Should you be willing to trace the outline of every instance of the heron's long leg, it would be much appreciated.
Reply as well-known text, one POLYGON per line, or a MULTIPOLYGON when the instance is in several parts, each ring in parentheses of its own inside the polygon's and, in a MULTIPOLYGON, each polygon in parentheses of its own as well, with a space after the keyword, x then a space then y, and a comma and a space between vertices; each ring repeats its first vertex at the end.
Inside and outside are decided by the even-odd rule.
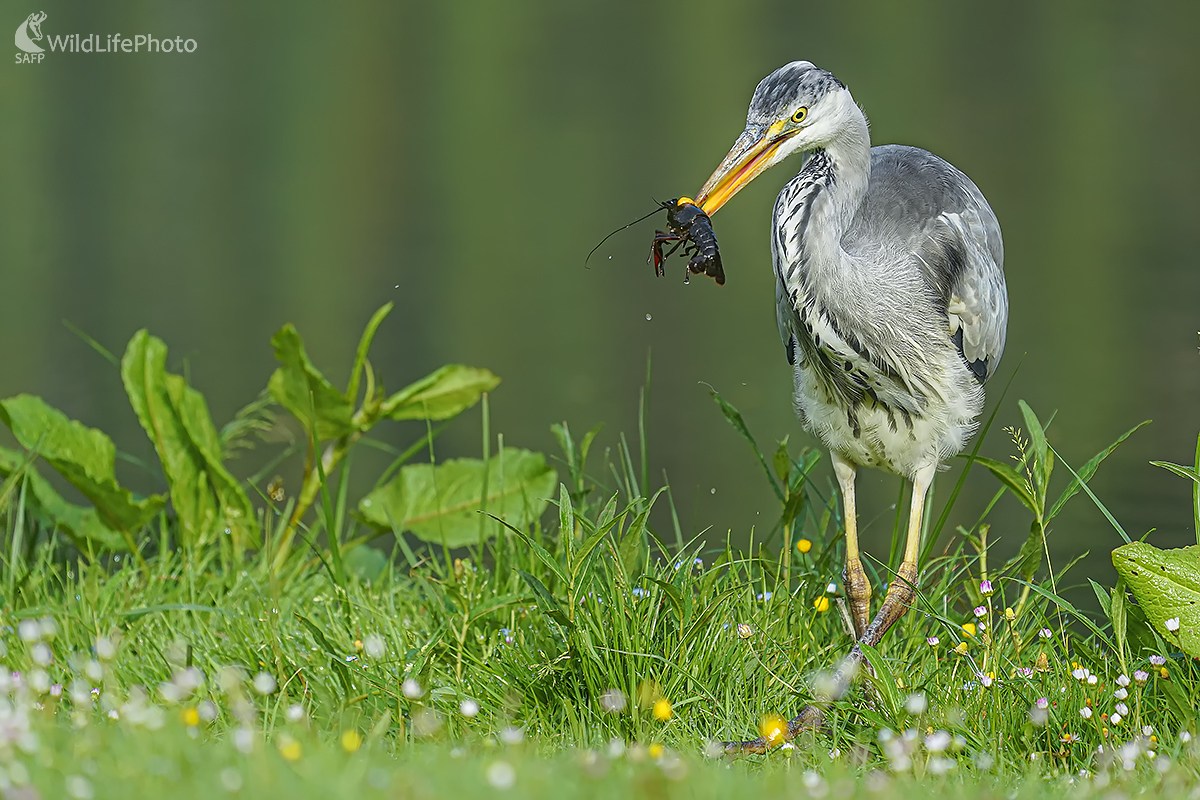
POLYGON ((913 600, 918 580, 918 560, 923 513, 926 495, 936 470, 936 463, 918 471, 914 477, 911 509, 903 560, 894 577, 890 582, 883 606, 859 640, 875 647, 886 632, 905 612, 913 600))
POLYGON ((841 492, 844 510, 846 541, 846 561, 844 579, 850 603, 852 621, 856 638, 861 638, 865 632, 870 618, 870 605, 871 587, 861 562, 857 534, 855 492, 856 467, 837 453, 831 452, 832 461, 841 492))

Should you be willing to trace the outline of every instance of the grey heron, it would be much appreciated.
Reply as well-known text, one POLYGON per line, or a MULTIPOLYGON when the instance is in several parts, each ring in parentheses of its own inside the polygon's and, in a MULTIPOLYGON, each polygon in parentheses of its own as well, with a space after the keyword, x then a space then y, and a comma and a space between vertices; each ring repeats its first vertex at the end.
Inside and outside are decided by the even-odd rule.
MULTIPOLYGON (((695 200, 711 216, 762 172, 796 153, 803 154, 802 169, 781 191, 774 206, 771 233, 778 325, 794 375, 795 405, 803 424, 829 448, 844 507, 846 559, 844 579, 857 641, 838 673, 839 694, 862 657, 860 644, 876 645, 912 602, 919 578, 917 561, 926 494, 938 466, 961 450, 974 432, 984 401, 983 383, 995 372, 1004 348, 1008 308, 1000 224, 982 193, 966 175, 933 153, 899 144, 871 147, 867 120, 845 86, 832 73, 798 60, 771 73, 754 89, 745 129, 695 200), (856 525, 855 478, 858 467, 878 467, 913 482, 903 561, 889 582, 883 604, 872 620, 870 613, 871 588, 861 560, 856 525)), ((785 739, 821 719, 820 708, 810 706, 788 724, 785 739)), ((731 752, 760 751, 772 743, 763 739, 726 745, 731 752)))

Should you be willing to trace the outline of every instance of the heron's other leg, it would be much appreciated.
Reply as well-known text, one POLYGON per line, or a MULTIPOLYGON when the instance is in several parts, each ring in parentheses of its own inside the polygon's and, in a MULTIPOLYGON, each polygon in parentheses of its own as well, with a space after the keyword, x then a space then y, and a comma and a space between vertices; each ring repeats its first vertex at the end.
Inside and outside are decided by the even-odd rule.
POLYGON ((918 470, 914 477, 911 509, 903 560, 894 577, 889 584, 884 604, 859 641, 876 646, 886 632, 905 612, 914 598, 918 579, 918 560, 923 513, 926 495, 936 470, 936 463, 918 470))
POLYGON ((856 466, 838 454, 831 451, 831 457, 843 500, 846 540, 846 561, 844 579, 850 603, 852 620, 856 638, 861 638, 866 630, 870 617, 870 607, 871 587, 861 561, 857 536, 855 489, 856 466))

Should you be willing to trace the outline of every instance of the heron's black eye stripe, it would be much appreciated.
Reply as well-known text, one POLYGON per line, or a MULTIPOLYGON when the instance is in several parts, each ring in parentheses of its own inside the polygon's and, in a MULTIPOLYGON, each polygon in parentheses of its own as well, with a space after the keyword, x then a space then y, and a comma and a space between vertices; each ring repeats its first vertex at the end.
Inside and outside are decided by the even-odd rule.
POLYGON ((807 115, 808 111, 807 107, 800 107, 791 117, 792 122, 799 124, 799 123, 803 122, 807 115))

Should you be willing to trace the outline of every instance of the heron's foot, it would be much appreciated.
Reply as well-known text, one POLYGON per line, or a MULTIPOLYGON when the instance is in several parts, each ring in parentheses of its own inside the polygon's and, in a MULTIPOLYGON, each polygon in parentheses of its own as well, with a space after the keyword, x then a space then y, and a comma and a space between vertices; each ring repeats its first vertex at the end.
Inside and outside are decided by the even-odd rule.
POLYGON ((855 557, 847 559, 844 575, 844 581, 848 594, 852 622, 856 639, 860 639, 866 631, 870 618, 870 609, 871 587, 860 558, 855 557))
POLYGON ((873 646, 877 646, 886 632, 908 609, 915 595, 918 576, 916 563, 903 562, 889 585, 885 600, 878 613, 860 638, 860 642, 873 646))
POLYGON ((787 723, 781 734, 771 738, 763 737, 746 741, 730 741, 721 743, 724 753, 728 755, 762 754, 796 738, 804 731, 813 731, 824 728, 824 713, 818 706, 808 705, 795 717, 787 723))

